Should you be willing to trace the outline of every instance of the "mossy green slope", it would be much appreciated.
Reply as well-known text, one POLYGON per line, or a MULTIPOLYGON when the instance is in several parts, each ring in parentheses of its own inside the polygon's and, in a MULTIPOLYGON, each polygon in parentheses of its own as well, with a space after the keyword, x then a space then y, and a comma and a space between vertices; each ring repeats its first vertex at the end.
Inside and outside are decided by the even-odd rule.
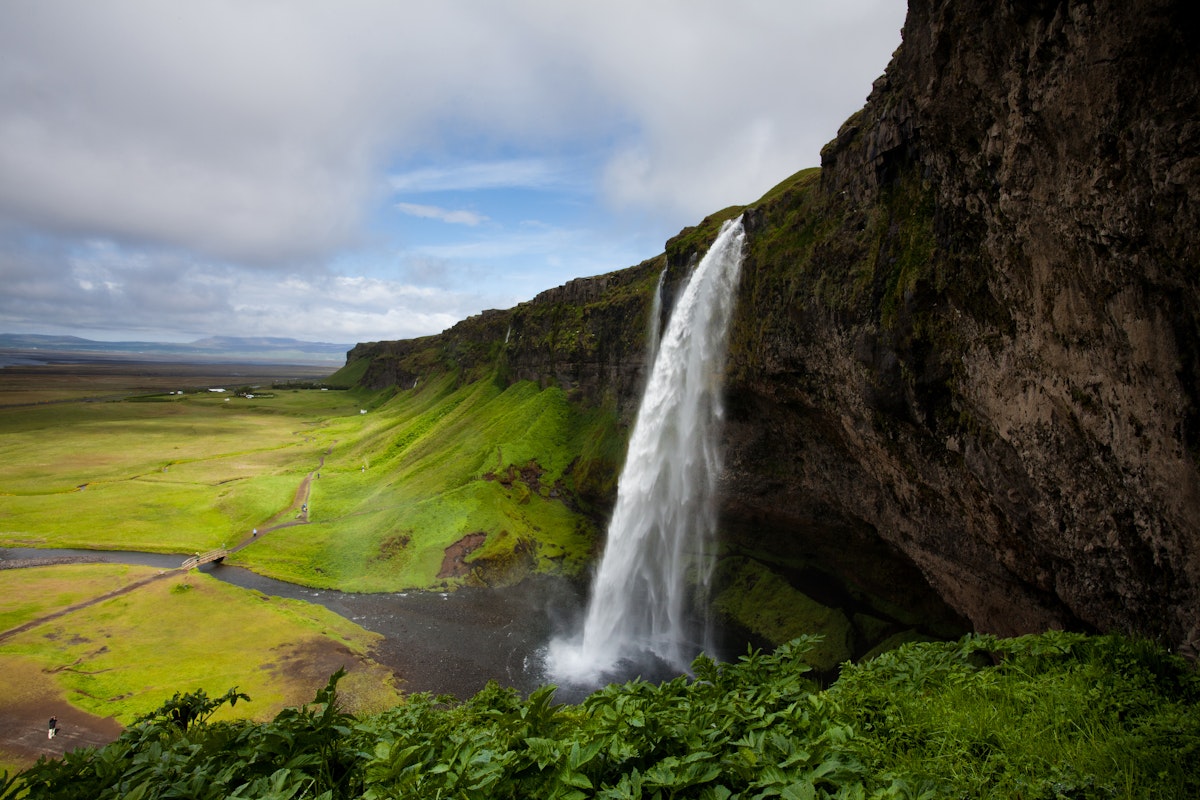
POLYGON ((316 479, 312 481, 307 524, 277 529, 231 559, 270 575, 302 583, 358 591, 386 591, 410 588, 452 587, 466 583, 505 584, 536 571, 581 572, 592 552, 596 526, 579 498, 578 473, 612 472, 616 417, 598 412, 585 414, 572 405, 561 390, 520 381, 504 388, 491 379, 458 385, 453 375, 445 374, 414 389, 397 391, 366 413, 340 423, 342 430, 327 431, 335 440, 316 479))
POLYGON ((772 644, 783 643, 802 635, 818 635, 822 638, 807 655, 807 662, 822 672, 831 672, 851 658, 854 650, 854 628, 843 610, 824 606, 799 591, 778 574, 751 559, 732 557, 720 561, 721 590, 714 600, 714 609, 724 617, 736 622, 772 644))

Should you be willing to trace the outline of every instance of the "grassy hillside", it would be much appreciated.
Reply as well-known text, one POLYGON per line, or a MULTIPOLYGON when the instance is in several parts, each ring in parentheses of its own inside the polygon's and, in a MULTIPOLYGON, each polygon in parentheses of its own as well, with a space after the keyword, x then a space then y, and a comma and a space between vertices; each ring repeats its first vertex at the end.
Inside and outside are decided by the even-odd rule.
POLYGON ((364 591, 454 586, 468 581, 493 585, 515 581, 532 571, 582 572, 593 549, 596 530, 579 491, 581 476, 616 470, 615 418, 599 412, 584 414, 569 403, 561 390, 520 382, 503 388, 489 379, 460 386, 448 374, 410 390, 377 396, 367 413, 328 422, 321 435, 331 444, 318 475, 311 483, 307 525, 278 530, 232 559, 265 574, 310 585, 364 591), (461 542, 457 560, 446 550, 461 542))

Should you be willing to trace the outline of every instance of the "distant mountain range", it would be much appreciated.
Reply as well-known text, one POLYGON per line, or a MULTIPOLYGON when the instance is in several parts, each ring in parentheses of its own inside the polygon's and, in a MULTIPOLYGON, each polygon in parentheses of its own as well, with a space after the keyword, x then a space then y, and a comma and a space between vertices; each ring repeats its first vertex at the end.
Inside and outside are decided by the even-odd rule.
POLYGON ((59 361, 72 354, 85 354, 98 357, 127 358, 246 361, 264 363, 292 363, 341 364, 352 345, 298 340, 292 338, 212 336, 185 343, 125 341, 117 342, 98 341, 72 336, 58 336, 27 334, 0 334, 0 363, 33 363, 59 361))

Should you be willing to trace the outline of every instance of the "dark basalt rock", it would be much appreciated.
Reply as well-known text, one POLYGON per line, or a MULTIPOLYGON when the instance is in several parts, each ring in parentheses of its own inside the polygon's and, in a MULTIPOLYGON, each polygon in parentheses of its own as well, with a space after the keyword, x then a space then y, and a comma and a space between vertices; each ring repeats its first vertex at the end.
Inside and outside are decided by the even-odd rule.
POLYGON ((793 175, 752 207, 725 209, 670 240, 663 256, 624 271, 571 282, 508 311, 485 313, 426 340, 358 346, 349 358, 369 358, 368 386, 400 384, 434 368, 560 384, 583 404, 616 407, 630 418, 643 377, 646 316, 658 273, 667 269, 667 299, 726 218, 744 212, 749 241, 730 349, 722 525, 730 548, 835 601, 892 610, 895 622, 915 612, 931 630, 963 626, 1009 635, 1057 627, 1133 632, 1194 653, 1200 639, 1200 89, 1200 11, 1184 0, 911 0, 902 44, 862 110, 849 119, 822 153, 822 168, 793 175))
MULTIPOLYGON (((1182 2, 949 2, 912 0, 901 46, 867 102, 824 151, 820 187, 765 202, 744 286, 730 393, 739 412, 730 427, 731 471, 727 494, 739 517, 779 509, 781 498, 802 519, 815 507, 863 526, 910 560, 945 599, 978 629, 1011 635, 1056 626, 1131 631, 1193 649, 1200 634, 1200 483, 1196 463, 1200 113, 1196 10, 1182 2), (750 504, 765 468, 781 482, 781 492, 750 504), (797 242, 793 253, 763 239, 783 229, 797 242)), ((774 537, 813 537, 813 526, 784 525, 774 537)))

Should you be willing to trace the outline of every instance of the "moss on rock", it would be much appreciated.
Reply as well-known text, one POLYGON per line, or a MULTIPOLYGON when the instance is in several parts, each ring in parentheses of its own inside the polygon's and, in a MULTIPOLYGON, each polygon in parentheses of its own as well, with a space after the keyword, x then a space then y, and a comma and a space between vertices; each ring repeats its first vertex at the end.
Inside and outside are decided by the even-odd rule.
POLYGON ((718 565, 718 580, 722 588, 713 600, 717 613, 777 646, 805 634, 822 636, 821 642, 806 655, 806 660, 819 671, 831 671, 851 657, 853 645, 853 628, 847 616, 840 610, 827 607, 813 600, 758 562, 743 558, 727 558, 718 565))

